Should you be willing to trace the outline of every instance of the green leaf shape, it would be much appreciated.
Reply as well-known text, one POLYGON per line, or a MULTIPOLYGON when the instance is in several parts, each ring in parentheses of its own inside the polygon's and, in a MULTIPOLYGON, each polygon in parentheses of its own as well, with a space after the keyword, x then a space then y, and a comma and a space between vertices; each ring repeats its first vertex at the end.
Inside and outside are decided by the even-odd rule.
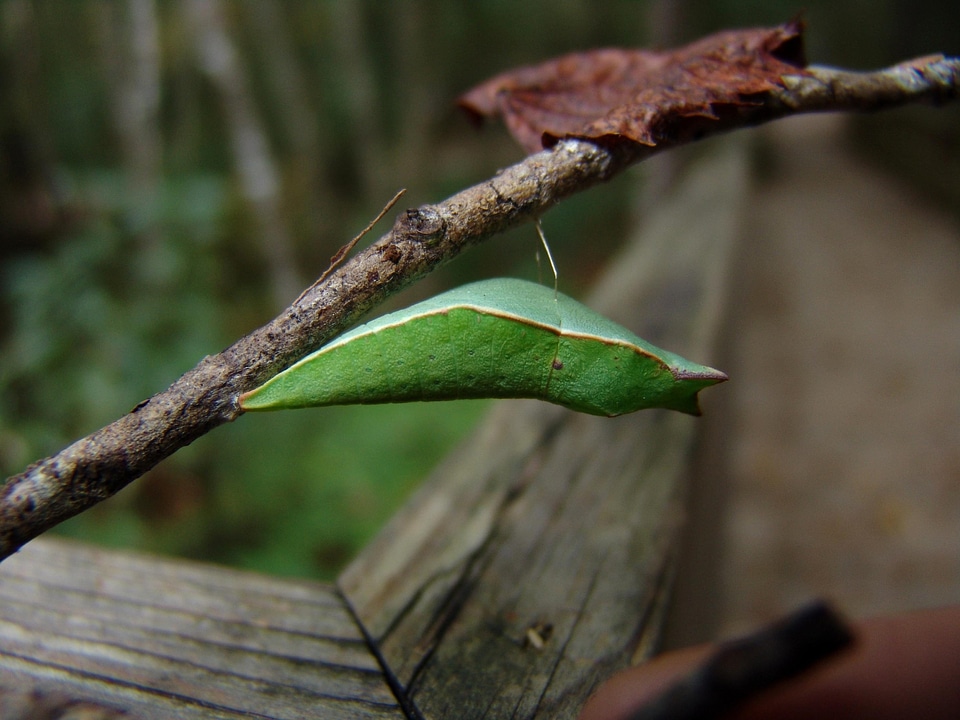
POLYGON ((727 379, 725 374, 656 347, 571 298, 546 287, 520 279, 496 278, 463 286, 359 326, 296 363, 256 389, 239 397, 244 411, 287 409, 330 405, 488 398, 535 398, 593 415, 614 416, 659 406, 698 416, 698 391, 727 379))

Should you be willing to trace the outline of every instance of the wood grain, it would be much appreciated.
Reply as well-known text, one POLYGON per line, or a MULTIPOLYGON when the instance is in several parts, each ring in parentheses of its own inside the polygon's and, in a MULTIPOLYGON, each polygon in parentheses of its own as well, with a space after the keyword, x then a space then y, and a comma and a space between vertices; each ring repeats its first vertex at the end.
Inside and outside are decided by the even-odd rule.
POLYGON ((7 719, 40 717, 39 707, 65 708, 85 703, 107 716, 124 711, 127 717, 156 719, 227 718, 300 718, 304 716, 383 719, 404 717, 360 631, 334 588, 316 583, 283 580, 218 567, 97 549, 62 540, 39 539, 0 566, 0 717, 7 719))

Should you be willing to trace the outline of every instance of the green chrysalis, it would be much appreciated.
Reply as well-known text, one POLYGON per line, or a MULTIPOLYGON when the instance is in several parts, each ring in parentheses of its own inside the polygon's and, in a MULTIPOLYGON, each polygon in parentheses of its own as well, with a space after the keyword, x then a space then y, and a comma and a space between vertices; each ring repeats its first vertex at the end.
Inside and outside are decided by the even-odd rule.
POLYGON ((699 415, 697 392, 728 378, 722 372, 694 363, 656 347, 576 301, 549 288, 523 280, 500 278, 465 285, 359 326, 312 353, 256 389, 239 397, 242 410, 270 410, 344 404, 487 398, 536 398, 595 415, 614 416, 647 408, 662 407, 699 415))

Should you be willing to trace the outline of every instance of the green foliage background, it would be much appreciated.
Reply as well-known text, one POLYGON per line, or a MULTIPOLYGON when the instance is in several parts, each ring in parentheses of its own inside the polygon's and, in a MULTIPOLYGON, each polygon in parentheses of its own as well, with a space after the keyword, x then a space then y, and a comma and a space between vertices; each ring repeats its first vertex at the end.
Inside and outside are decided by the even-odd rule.
MULTIPOLYGON (((188 2, 148 2, 157 19, 159 109, 141 142, 160 151, 143 184, 138 184, 138 138, 125 140, 118 79, 128 68, 132 3, 2 0, 0 13, 0 470, 9 475, 119 416, 194 365, 276 314, 278 295, 291 301, 297 290, 274 285, 265 269, 272 252, 257 224, 259 210, 237 180, 237 152, 230 144, 230 116, 215 81, 201 70, 188 2)), ((780 23, 796 13, 796 4, 783 2, 443 2, 269 2, 223 3, 224 24, 279 180, 280 223, 290 240, 297 280, 304 287, 400 186, 407 187, 406 207, 440 199, 519 159, 520 152, 499 126, 477 134, 452 106, 456 95, 495 72, 569 51, 611 45, 673 44, 725 27, 780 23)), ((244 417, 179 453, 110 501, 60 527, 57 532, 109 544, 208 559, 285 574, 329 577, 362 545, 431 467, 481 415, 485 403, 344 408, 244 417)), ((958 52, 957 8, 949 2, 926 3, 921 14, 902 1, 805 2, 811 60, 867 68, 934 51, 958 52)), ((630 177, 567 202, 544 220, 566 287, 575 291, 590 279, 631 219, 636 192, 630 177)), ((478 275, 537 276, 536 236, 527 229, 494 241, 398 297, 398 306, 478 275)), ((915 147, 935 146, 957 114, 925 115, 915 147)), ((910 170, 915 154, 889 153, 890 161, 910 170)), ((884 138, 883 122, 864 125, 864 138, 884 138)), ((955 193, 955 186, 938 184, 930 192, 955 193)))

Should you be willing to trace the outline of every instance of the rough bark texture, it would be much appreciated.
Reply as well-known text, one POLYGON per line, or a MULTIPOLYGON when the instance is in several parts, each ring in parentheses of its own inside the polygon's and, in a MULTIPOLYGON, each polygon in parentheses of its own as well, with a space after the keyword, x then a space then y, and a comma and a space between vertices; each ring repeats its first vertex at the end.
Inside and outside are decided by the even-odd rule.
MULTIPOLYGON (((664 142, 654 148, 603 148, 583 141, 563 141, 552 149, 531 156, 495 176, 436 205, 426 205, 400 213, 392 229, 376 243, 329 276, 326 282, 309 290, 278 317, 217 355, 207 357, 169 388, 136 406, 129 414, 8 480, 0 491, 0 559, 5 558, 35 536, 112 495, 166 457, 217 426, 239 416, 236 397, 315 348, 391 294, 483 239, 535 218, 567 196, 607 180, 627 166, 672 146, 664 142)), ((773 91, 753 112, 705 128, 706 135, 806 111, 875 109, 918 101, 946 101, 960 95, 960 60, 934 57, 909 62, 877 73, 853 73, 810 67, 807 76, 785 78, 785 89, 773 91)))

